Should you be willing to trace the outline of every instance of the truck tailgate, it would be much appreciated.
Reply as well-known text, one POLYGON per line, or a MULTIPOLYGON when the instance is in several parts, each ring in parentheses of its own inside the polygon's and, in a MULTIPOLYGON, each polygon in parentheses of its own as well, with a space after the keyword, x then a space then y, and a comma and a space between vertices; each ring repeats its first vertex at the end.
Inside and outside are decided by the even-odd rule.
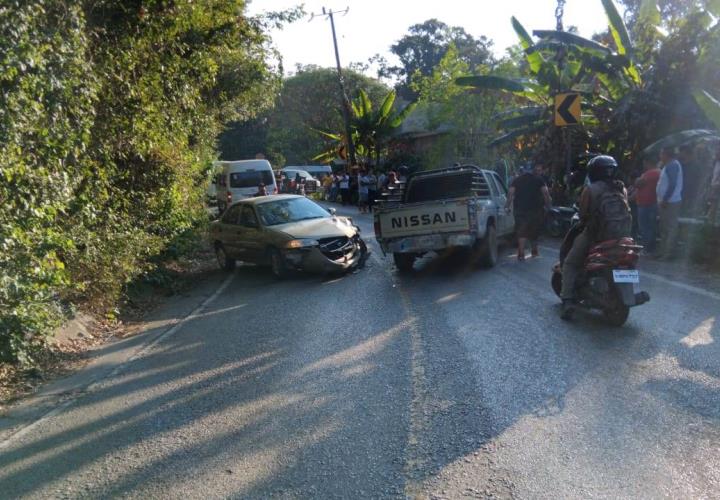
POLYGON ((451 201, 432 203, 424 203, 413 206, 400 207, 396 209, 390 209, 379 214, 380 233, 382 238, 392 238, 436 233, 469 231, 469 218, 467 201, 451 201))

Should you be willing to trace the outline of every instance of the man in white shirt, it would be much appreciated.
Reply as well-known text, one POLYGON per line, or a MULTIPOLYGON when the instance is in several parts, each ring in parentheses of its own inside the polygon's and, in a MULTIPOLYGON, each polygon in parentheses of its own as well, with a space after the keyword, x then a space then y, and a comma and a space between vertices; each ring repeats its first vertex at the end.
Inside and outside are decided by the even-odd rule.
POLYGON ((350 204, 350 177, 344 170, 339 178, 339 183, 340 193, 343 206, 344 205, 350 204))
POLYGON ((682 202, 683 180, 683 167, 677 159, 674 148, 666 147, 661 150, 660 157, 662 168, 656 190, 659 208, 661 233, 662 239, 658 258, 671 259, 678 238, 679 226, 679 215, 682 202))

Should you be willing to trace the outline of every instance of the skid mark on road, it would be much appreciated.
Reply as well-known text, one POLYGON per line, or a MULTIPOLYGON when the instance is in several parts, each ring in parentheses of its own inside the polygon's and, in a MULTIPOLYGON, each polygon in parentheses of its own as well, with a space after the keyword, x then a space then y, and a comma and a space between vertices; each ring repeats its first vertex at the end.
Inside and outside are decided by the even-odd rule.
MULTIPOLYGON (((155 337, 149 342, 140 347, 134 354, 120 364, 108 374, 91 382, 87 387, 76 392, 78 396, 91 393, 103 382, 116 376, 132 362, 150 351, 161 342, 174 334, 185 324, 195 318, 199 317, 204 310, 218 298, 234 279, 235 272, 224 280, 215 292, 187 315, 170 323, 169 328, 155 337)), ((66 409, 78 399, 75 397, 71 397, 59 403, 51 410, 41 415, 38 419, 19 429, 0 442, 0 451, 10 446, 11 443, 27 434, 42 423, 54 417, 66 409)))

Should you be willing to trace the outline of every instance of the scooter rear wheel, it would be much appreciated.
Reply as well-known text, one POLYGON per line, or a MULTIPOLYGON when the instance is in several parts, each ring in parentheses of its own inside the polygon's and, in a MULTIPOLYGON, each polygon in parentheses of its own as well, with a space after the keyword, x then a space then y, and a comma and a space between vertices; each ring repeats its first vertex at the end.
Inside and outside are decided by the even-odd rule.
POLYGON ((616 327, 620 327, 624 325, 628 318, 630 310, 628 306, 622 303, 616 303, 612 308, 606 309, 603 312, 604 317, 610 325, 616 327))
POLYGON ((551 285, 553 290, 559 298, 561 296, 562 284, 562 273, 557 271, 553 271, 551 279, 551 285))

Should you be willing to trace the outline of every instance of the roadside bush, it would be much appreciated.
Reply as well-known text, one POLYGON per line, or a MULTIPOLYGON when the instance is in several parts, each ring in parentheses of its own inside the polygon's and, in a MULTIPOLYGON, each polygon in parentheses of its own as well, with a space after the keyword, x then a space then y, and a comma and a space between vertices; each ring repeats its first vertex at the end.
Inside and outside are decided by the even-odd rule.
POLYGON ((215 138, 226 121, 250 119, 272 104, 280 82, 262 22, 243 15, 245 2, 238 0, 173 1, 151 0, 15 0, 0 5, 0 255, 0 360, 32 364, 34 351, 43 346, 47 333, 62 321, 64 311, 80 301, 105 310, 112 309, 130 281, 148 271, 165 257, 175 256, 191 247, 193 235, 200 234, 207 217, 203 207, 204 182, 215 154, 215 138))
POLYGON ((88 58, 82 13, 78 6, 66 6, 61 2, 15 2, 0 9, 0 38, 4 47, 0 62, 0 87, 2 98, 0 111, 0 358, 31 362, 31 348, 39 346, 38 337, 62 320, 62 308, 58 298, 69 283, 66 266, 60 255, 72 249, 74 243, 65 232, 61 221, 67 214, 86 165, 85 150, 93 120, 96 88, 88 58))

